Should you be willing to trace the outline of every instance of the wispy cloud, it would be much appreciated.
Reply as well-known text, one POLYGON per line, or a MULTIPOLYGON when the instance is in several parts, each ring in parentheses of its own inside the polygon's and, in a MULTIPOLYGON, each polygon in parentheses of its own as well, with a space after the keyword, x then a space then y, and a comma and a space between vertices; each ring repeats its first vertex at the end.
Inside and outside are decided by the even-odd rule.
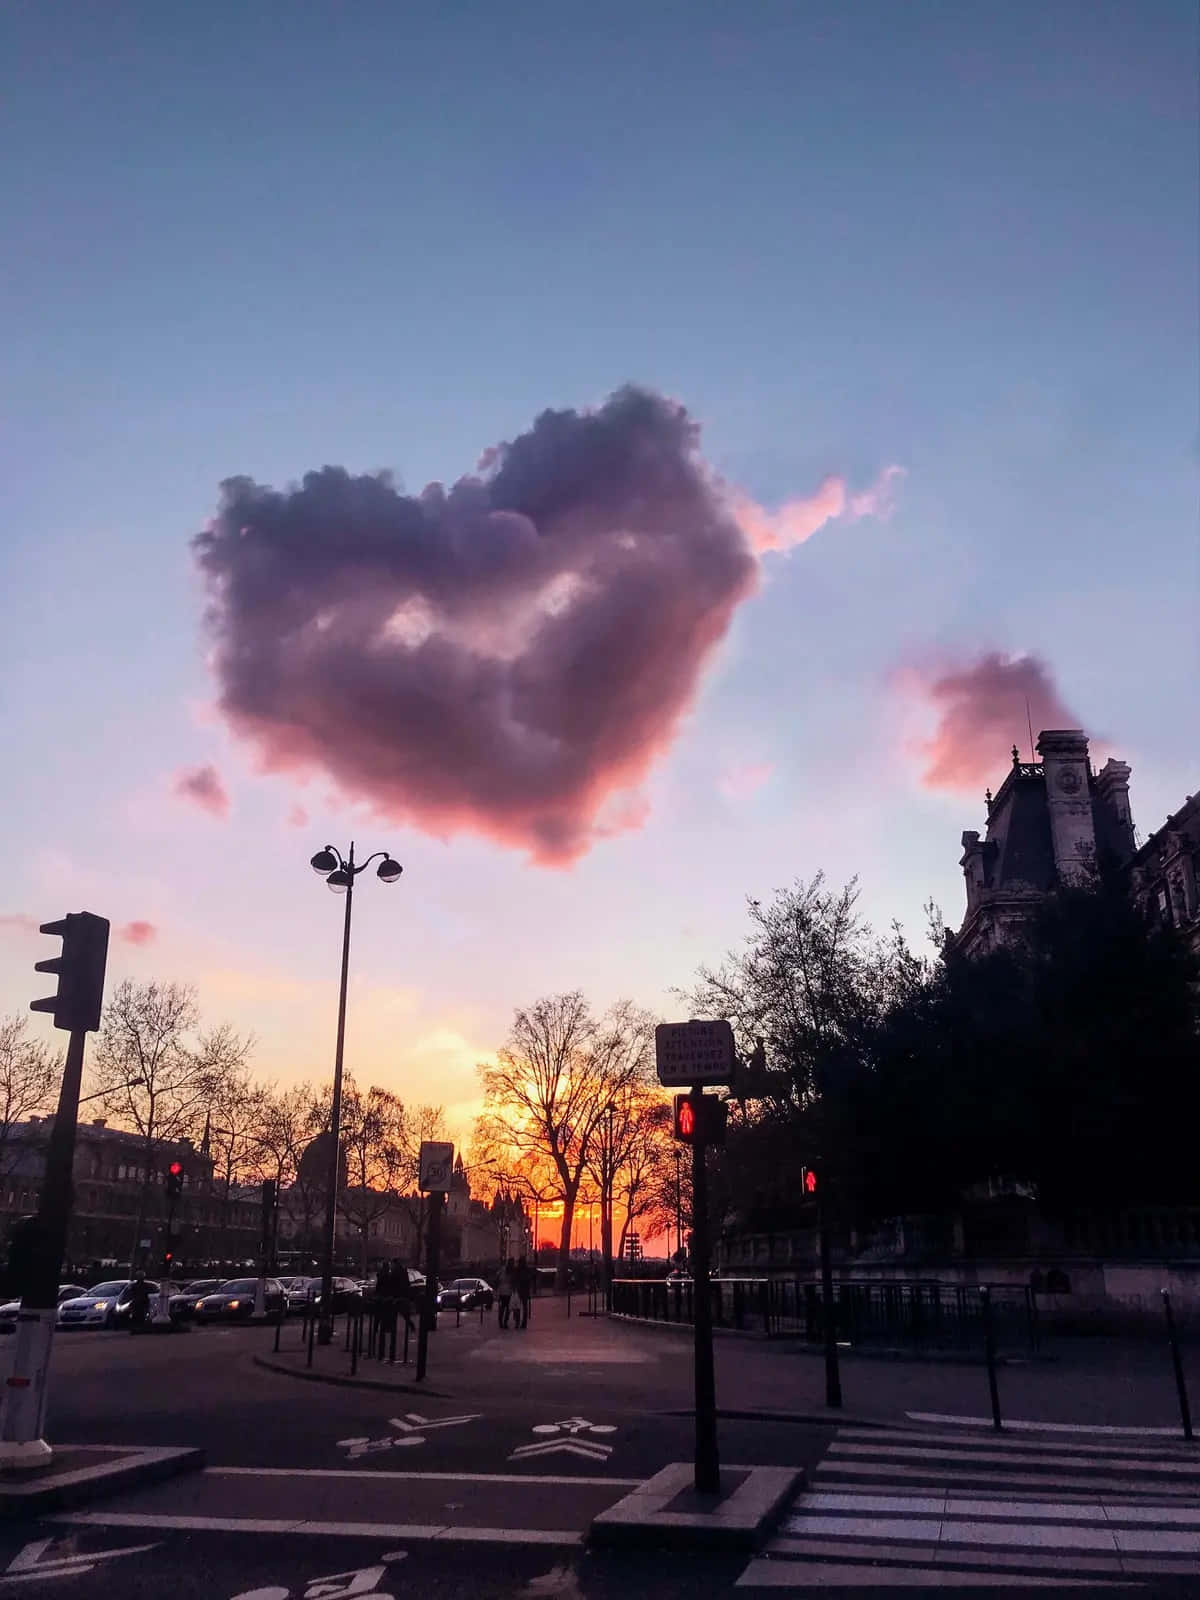
POLYGON ((176 773, 172 781, 172 789, 175 794, 215 817, 225 819, 231 811, 231 801, 220 774, 211 763, 199 767, 183 769, 176 773))
POLYGON ((754 762, 739 764, 729 767, 718 777, 717 786, 721 794, 728 800, 735 801, 752 796, 770 780, 774 770, 774 764, 770 762, 754 762))
POLYGON ((118 937, 125 942, 137 946, 144 946, 150 944, 157 938, 158 930, 156 925, 146 920, 136 919, 123 925, 118 931, 118 937))
POLYGON ((310 821, 309 812, 301 805, 295 802, 290 808, 286 819, 288 826, 299 829, 307 827, 310 821))
POLYGON ((904 474, 903 468, 892 464, 883 470, 875 482, 857 493, 852 492, 844 478, 834 475, 825 478, 812 496, 790 499, 772 511, 740 492, 731 490, 731 504, 735 517, 753 548, 760 552, 789 549, 805 542, 828 523, 837 520, 854 521, 867 516, 887 520, 894 507, 894 489, 904 474))
POLYGON ((24 933, 34 933, 39 931, 39 924, 33 917, 23 913, 0 914, 0 930, 24 933))

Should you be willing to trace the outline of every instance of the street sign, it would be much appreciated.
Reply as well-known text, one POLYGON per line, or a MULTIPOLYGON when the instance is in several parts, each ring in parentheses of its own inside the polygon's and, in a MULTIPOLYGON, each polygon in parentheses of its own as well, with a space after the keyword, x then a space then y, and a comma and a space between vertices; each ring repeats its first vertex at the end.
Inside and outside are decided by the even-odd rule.
POLYGON ((657 1073, 660 1084, 665 1087, 724 1086, 732 1083, 735 1070, 733 1029, 726 1019, 659 1024, 655 1031, 657 1073))
POLYGON ((423 1141, 420 1146, 419 1161, 419 1189, 423 1192, 448 1192, 452 1176, 454 1156, 454 1145, 449 1142, 423 1141))

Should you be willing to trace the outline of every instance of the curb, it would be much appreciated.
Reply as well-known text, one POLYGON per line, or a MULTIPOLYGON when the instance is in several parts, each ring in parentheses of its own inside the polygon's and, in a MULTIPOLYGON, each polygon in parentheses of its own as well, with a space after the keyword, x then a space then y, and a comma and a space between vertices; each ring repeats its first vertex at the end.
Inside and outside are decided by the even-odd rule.
POLYGON ((198 1448, 145 1448, 131 1455, 118 1447, 60 1446, 64 1450, 74 1448, 99 1454, 116 1453, 121 1458, 106 1464, 73 1469, 56 1475, 52 1467, 39 1473, 34 1481, 0 1481, 0 1522, 19 1519, 53 1510, 67 1509, 96 1500, 125 1489, 163 1481, 185 1473, 202 1470, 206 1461, 205 1451, 198 1448))
POLYGON ((255 1354, 251 1359, 255 1365, 270 1372, 292 1378, 342 1387, 397 1394, 415 1394, 447 1399, 454 1398, 450 1393, 415 1383, 388 1382, 355 1376, 322 1373, 307 1369, 298 1369, 290 1365, 274 1361, 269 1357, 255 1354))

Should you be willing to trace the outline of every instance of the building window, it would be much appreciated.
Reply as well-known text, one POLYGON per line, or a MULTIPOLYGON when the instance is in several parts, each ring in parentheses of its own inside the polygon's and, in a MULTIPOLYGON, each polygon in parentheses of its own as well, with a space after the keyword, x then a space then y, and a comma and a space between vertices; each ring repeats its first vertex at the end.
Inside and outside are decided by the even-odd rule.
POLYGON ((1160 919, 1165 926, 1172 926, 1173 922, 1169 895, 1166 886, 1161 886, 1157 892, 1157 902, 1160 919))

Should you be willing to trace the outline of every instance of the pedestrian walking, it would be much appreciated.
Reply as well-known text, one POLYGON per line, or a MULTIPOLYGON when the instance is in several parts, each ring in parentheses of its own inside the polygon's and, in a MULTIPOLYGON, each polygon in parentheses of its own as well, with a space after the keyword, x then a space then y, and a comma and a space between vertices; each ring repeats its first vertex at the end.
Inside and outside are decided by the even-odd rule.
POLYGON ((522 1256, 517 1263, 515 1274, 515 1287, 518 1300, 517 1327, 523 1329, 528 1327, 534 1283, 534 1271, 529 1265, 526 1257, 522 1256))
POLYGON ((142 1332, 148 1322, 150 1294, 143 1272, 139 1272, 130 1289, 130 1335, 142 1332))
POLYGON ((392 1265, 392 1291, 396 1304, 398 1313, 404 1320, 410 1335, 416 1332, 413 1321, 414 1298, 411 1282, 407 1268, 403 1262, 397 1260, 392 1265))
POLYGON ((497 1280, 498 1326, 503 1329, 509 1328, 512 1297, 515 1289, 515 1263, 511 1257, 501 1266, 497 1280))

